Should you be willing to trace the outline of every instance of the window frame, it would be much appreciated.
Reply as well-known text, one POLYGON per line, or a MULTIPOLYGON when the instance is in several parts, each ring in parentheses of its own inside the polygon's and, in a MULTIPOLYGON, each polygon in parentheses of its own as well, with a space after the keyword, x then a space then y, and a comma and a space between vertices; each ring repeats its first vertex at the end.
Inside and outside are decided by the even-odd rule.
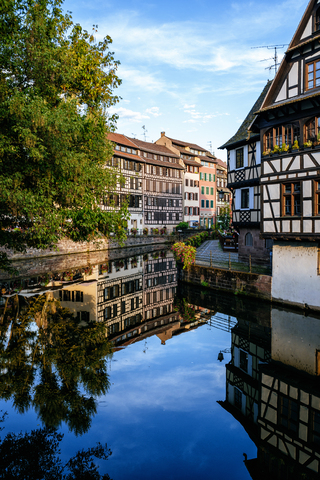
POLYGON ((240 207, 242 210, 251 208, 250 207, 250 189, 248 188, 245 188, 241 189, 241 196, 240 203, 240 207), (244 199, 244 195, 246 191, 247 192, 247 196, 246 200, 247 200, 245 203, 244 199), (246 206, 244 206, 244 203, 248 205, 246 206))
POLYGON ((310 62, 306 62, 305 67, 305 90, 307 91, 315 89, 320 87, 320 59, 319 57, 316 59, 312 59, 314 60, 310 62), (311 72, 308 68, 312 66, 312 78, 313 79, 309 80, 309 76, 311 72), (312 82, 312 86, 308 86, 310 82, 312 82), (317 75, 318 72, 318 77, 317 75))
POLYGON ((301 193, 302 195, 301 181, 296 182, 286 182, 281 185, 281 209, 282 217, 292 217, 301 218, 302 214, 301 212, 302 200, 301 193), (295 202, 298 197, 299 201, 298 203, 299 207, 299 214, 296 213, 296 208, 297 204, 295 202), (295 185, 300 185, 299 191, 295 191, 295 185), (290 208, 290 213, 286 213, 288 208, 290 208), (287 186, 290 185, 290 191, 288 191, 287 186), (287 203, 287 199, 290 199, 290 203, 287 203))
POLYGON ((236 149, 235 153, 236 157, 236 169, 243 168, 244 166, 244 147, 243 147, 236 149))

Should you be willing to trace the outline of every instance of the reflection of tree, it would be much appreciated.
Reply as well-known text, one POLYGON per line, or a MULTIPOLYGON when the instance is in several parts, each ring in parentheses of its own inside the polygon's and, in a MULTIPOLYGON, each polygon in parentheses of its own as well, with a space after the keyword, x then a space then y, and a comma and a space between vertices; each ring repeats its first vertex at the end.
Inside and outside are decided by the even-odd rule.
POLYGON ((18 297, 14 301, 10 314, 4 312, 0 333, 0 366, 2 373, 0 384, 0 396, 7 400, 13 398, 14 405, 22 414, 32 405, 46 426, 57 428, 64 420, 76 434, 84 433, 90 426, 92 415, 96 413, 96 401, 93 397, 107 393, 109 386, 106 357, 111 352, 110 345, 105 336, 105 327, 103 323, 91 322, 85 325, 74 318, 69 310, 63 308, 47 294, 33 299, 19 311, 20 307, 18 297), (37 329, 33 320, 38 324, 37 329))
POLYGON ((93 456, 101 460, 106 460, 111 455, 111 451, 107 449, 107 445, 103 446, 99 443, 95 447, 80 451, 66 463, 64 465, 59 457, 60 450, 59 445, 64 435, 57 433, 54 429, 42 428, 37 430, 33 430, 29 433, 23 433, 17 434, 9 433, 0 443, 0 450, 1 466, 0 479, 7 480, 12 479, 37 480, 72 480, 76 479, 97 480, 109 480, 110 478, 108 474, 100 475, 98 469, 93 460, 93 456))
POLYGON ((174 306, 174 310, 177 311, 181 315, 183 322, 190 322, 194 320, 195 318, 195 308, 193 305, 189 304, 185 298, 180 298, 176 297, 175 299, 174 306))

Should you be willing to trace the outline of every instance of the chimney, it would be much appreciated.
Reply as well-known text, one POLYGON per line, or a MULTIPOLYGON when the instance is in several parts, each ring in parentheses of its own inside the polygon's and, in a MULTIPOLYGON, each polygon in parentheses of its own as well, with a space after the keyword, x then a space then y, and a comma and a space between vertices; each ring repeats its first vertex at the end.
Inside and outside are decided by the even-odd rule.
POLYGON ((161 137, 165 136, 165 131, 164 131, 162 132, 161 133, 161 137))

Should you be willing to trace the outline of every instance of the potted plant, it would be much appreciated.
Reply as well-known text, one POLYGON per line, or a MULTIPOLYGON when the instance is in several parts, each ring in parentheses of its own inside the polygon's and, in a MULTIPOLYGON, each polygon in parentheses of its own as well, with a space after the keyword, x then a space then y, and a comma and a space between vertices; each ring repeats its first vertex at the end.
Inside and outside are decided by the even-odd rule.
POLYGON ((149 258, 147 253, 143 255, 143 259, 144 261, 148 261, 148 257, 149 258))
POLYGON ((158 235, 159 233, 159 229, 158 228, 154 228, 153 230, 153 234, 158 235))
POLYGON ((137 234, 137 229, 136 228, 132 228, 131 230, 131 234, 134 236, 138 235, 137 234))
POLYGON ((292 150, 299 150, 300 146, 299 148, 298 140, 295 140, 292 146, 292 150))
POLYGON ((270 156, 272 152, 270 148, 268 149, 267 149, 263 152, 263 156, 270 156))
POLYGON ((304 142, 304 144, 303 144, 305 149, 309 149, 312 148, 312 141, 310 140, 306 140, 308 141, 304 142))
POLYGON ((146 226, 143 230, 143 235, 146 235, 144 236, 148 235, 148 229, 146 226))
POLYGON ((275 154, 280 153, 280 149, 279 145, 276 144, 274 147, 273 152, 275 154))
POLYGON ((135 255, 131 260, 131 267, 133 268, 137 267, 137 258, 135 255))
POLYGON ((283 143, 281 149, 281 153, 285 153, 288 152, 290 147, 287 144, 283 143))

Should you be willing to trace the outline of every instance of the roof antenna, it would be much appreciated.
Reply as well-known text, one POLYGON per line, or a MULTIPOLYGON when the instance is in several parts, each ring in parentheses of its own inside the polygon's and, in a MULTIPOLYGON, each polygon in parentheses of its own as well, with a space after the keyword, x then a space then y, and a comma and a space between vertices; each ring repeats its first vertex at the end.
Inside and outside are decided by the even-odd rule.
POLYGON ((135 140, 135 137, 136 139, 137 134, 133 133, 131 134, 135 140))
POLYGON ((211 154, 213 154, 212 145, 212 141, 208 141, 207 143, 209 146, 209 150, 211 154))
POLYGON ((145 134, 149 131, 147 131, 145 125, 143 125, 142 128, 144 132, 143 134, 144 136, 144 141, 146 141, 147 135, 145 134))
POLYGON ((274 68, 275 72, 275 76, 277 72, 277 67, 281 64, 279 63, 278 62, 278 58, 277 49, 282 48, 289 44, 280 44, 278 45, 260 46, 255 47, 251 47, 251 49, 263 48, 272 49, 274 48, 274 56, 270 58, 261 60, 259 61, 265 61, 271 59, 274 61, 274 65, 269 66, 271 67, 267 67, 265 68, 270 70, 274 68))

